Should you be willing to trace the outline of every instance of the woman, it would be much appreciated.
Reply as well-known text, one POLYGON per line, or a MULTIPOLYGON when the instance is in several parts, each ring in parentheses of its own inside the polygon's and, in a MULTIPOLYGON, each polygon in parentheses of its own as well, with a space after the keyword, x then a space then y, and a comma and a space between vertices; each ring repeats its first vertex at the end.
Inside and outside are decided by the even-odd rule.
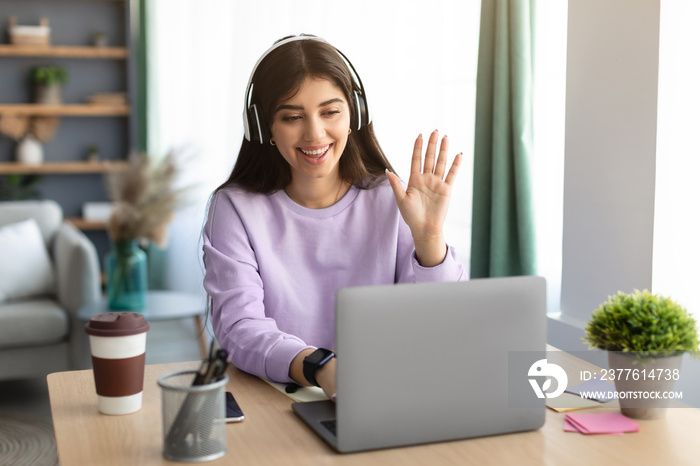
POLYGON ((230 353, 232 363, 240 369, 277 382, 295 382, 302 385, 318 385, 333 399, 335 391, 335 360, 329 348, 334 348, 334 298, 341 287, 421 281, 453 281, 465 279, 465 272, 444 240, 442 230, 452 187, 462 155, 458 154, 447 172, 448 139, 444 136, 439 145, 437 130, 430 135, 421 170, 422 136, 415 141, 409 182, 405 191, 379 146, 368 117, 366 97, 359 76, 351 74, 352 65, 334 47, 316 36, 298 36, 282 39, 262 56, 252 73, 246 94, 244 121, 247 133, 229 179, 213 193, 204 234, 205 287, 210 297, 213 327, 220 345, 230 353))

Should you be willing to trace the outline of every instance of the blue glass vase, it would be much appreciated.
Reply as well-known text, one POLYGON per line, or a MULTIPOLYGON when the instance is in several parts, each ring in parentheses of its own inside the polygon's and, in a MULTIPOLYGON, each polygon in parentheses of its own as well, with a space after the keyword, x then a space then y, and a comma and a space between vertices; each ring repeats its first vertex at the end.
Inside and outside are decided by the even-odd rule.
POLYGON ((145 309, 148 278, 147 265, 147 257, 145 253, 139 246, 137 240, 112 241, 112 248, 105 257, 104 264, 106 276, 108 305, 111 310, 140 310, 145 309))

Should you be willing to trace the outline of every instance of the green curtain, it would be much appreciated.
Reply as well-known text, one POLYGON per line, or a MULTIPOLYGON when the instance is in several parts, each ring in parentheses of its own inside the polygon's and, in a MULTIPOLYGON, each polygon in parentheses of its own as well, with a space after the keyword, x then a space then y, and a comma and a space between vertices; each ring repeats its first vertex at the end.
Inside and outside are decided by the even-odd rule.
POLYGON ((148 124, 148 71, 148 21, 147 0, 138 0, 138 35, 136 47, 137 51, 136 81, 137 87, 136 113, 137 123, 137 148, 139 152, 144 152, 149 153, 148 124))
POLYGON ((535 238, 530 169, 533 147, 532 119, 534 16, 534 0, 482 0, 481 22, 477 80, 471 257, 470 272, 471 278, 522 275, 536 274, 535 238))
MULTIPOLYGON (((154 107, 148 103, 152 99, 150 85, 152 70, 149 64, 149 57, 151 50, 149 40, 149 32, 153 26, 153 19, 150 14, 149 0, 135 0, 137 5, 133 5, 134 13, 138 15, 138 29, 135 47, 137 51, 136 81, 137 93, 136 106, 137 132, 137 150, 142 153, 146 153, 150 156, 157 156, 153 146, 152 127, 151 123, 154 117, 153 113, 154 107)), ((148 271, 148 289, 166 289, 165 276, 166 266, 166 249, 158 246, 150 241, 144 249, 147 255, 148 271)))

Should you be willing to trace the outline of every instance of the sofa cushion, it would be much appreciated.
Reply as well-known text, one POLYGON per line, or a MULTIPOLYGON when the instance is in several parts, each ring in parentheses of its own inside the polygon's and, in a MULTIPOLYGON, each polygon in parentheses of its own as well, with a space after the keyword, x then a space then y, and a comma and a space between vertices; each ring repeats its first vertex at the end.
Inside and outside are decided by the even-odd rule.
POLYGON ((60 226, 63 220, 62 210, 59 204, 52 200, 40 200, 36 201, 12 201, 0 202, 0 226, 18 222, 28 219, 33 218, 37 221, 45 244, 49 247, 57 230, 60 226))
POLYGON ((48 299, 26 300, 7 302, 0 304, 0 349, 5 348, 33 346, 56 343, 67 339, 70 329, 70 324, 67 314, 55 301, 48 299))
POLYGON ((7 300, 44 295, 54 292, 55 286, 55 277, 48 251, 37 222, 33 218, 19 222, 0 226, 0 272, 0 302, 7 300))

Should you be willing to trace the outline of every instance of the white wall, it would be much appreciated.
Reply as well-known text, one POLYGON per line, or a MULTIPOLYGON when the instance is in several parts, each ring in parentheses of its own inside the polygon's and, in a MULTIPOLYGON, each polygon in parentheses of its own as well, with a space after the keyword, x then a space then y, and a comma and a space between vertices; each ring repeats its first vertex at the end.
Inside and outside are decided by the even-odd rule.
POLYGON ((566 111, 562 291, 562 312, 586 322, 592 311, 609 296, 620 290, 651 289, 652 266, 659 40, 659 0, 569 0, 566 111))

